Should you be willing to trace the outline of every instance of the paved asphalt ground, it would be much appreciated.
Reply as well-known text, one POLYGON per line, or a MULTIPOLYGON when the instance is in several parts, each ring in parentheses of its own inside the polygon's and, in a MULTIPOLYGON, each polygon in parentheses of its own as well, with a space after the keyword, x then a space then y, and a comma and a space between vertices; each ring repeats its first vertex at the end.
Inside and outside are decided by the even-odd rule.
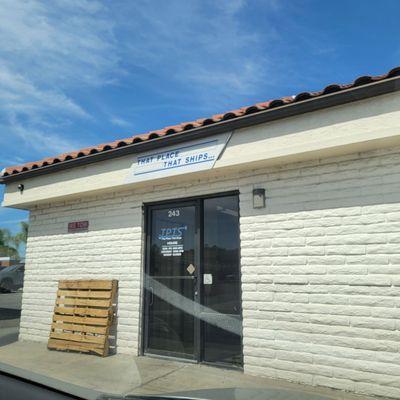
POLYGON ((4 293, 0 292, 0 347, 11 343, 17 341, 18 337, 19 326, 19 322, 21 306, 22 292, 10 293, 4 293))

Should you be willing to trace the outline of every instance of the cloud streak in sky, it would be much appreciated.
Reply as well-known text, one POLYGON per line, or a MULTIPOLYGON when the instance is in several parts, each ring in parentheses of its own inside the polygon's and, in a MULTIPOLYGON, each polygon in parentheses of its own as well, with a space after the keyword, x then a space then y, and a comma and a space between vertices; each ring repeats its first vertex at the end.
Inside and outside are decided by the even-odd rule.
POLYGON ((33 150, 40 155, 56 151, 63 151, 79 144, 79 140, 69 138, 62 130, 72 119, 88 119, 90 115, 75 97, 77 92, 85 87, 92 87, 104 85, 111 81, 113 69, 118 65, 118 60, 113 48, 113 39, 110 21, 103 16, 103 7, 100 3, 81 0, 45 2, 30 0, 23 2, 4 0, 0 6, 0 120, 1 124, 0 143, 6 146, 11 135, 24 150, 33 150))
POLYGON ((262 36, 240 23, 240 13, 246 5, 246 1, 177 1, 159 2, 137 1, 137 12, 130 22, 123 21, 118 25, 123 27, 131 39, 126 46, 126 52, 131 55, 126 63, 145 69, 166 79, 174 79, 181 89, 195 97, 200 95, 202 100, 215 101, 215 103, 228 101, 234 96, 256 92, 259 84, 270 73, 270 64, 266 55, 260 50, 266 39, 273 41, 279 35, 272 27, 267 29, 262 36))

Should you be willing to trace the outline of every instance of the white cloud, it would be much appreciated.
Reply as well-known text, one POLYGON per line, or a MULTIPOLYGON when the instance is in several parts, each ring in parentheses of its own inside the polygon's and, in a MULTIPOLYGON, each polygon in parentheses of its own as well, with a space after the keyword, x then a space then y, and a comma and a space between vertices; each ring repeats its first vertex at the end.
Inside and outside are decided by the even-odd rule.
POLYGON ((52 112, 56 111, 62 114, 72 114, 81 117, 87 117, 88 115, 83 109, 70 98, 69 98, 62 92, 57 92, 54 90, 47 90, 39 88, 31 81, 19 74, 14 72, 0 64, 0 106, 3 111, 10 111, 14 115, 20 113, 28 114, 52 112))
POLYGON ((35 0, 20 2, 12 0, 3 0, 0 9, 0 45, 1 53, 9 57, 3 59, 9 60, 13 70, 27 75, 33 80, 45 86, 50 86, 54 84, 61 88, 91 84, 102 84, 109 79, 110 70, 117 66, 118 62, 113 46, 112 22, 104 12, 101 4, 95 1, 89 3, 83 0, 46 2, 35 0))
POLYGON ((131 128, 132 126, 132 122, 126 120, 120 117, 114 116, 113 115, 110 119, 110 122, 114 125, 123 128, 131 128))
POLYGON ((81 146, 62 135, 62 128, 68 125, 70 120, 91 118, 88 112, 71 93, 82 88, 100 86, 112 81, 112 73, 118 64, 117 52, 113 47, 112 23, 105 17, 103 4, 95 1, 77 0, 62 0, 47 2, 36 0, 29 0, 22 2, 11 0, 2 0, 0 8, 0 118, 1 123, 0 142, 7 143, 6 138, 20 139, 20 147, 14 146, 14 150, 22 154, 33 151, 40 156, 54 151, 58 152, 70 149, 73 144, 81 146))
POLYGON ((73 140, 66 139, 57 133, 44 133, 43 130, 35 130, 31 128, 27 128, 17 122, 14 122, 11 127, 11 132, 13 136, 20 138, 24 142, 29 144, 32 150, 39 152, 43 151, 44 148, 53 155, 64 152, 66 150, 72 150, 76 149, 80 147, 79 143, 77 143, 73 140))
POLYGON ((127 63, 147 70, 152 73, 177 82, 185 92, 214 104, 223 103, 244 94, 251 96, 257 92, 260 82, 265 84, 267 75, 273 84, 269 58, 261 49, 267 42, 275 40, 279 34, 271 27, 265 27, 264 37, 243 25, 240 18, 246 7, 246 1, 187 1, 174 0, 165 2, 136 1, 135 18, 121 22, 130 38, 126 46, 130 56, 127 63))

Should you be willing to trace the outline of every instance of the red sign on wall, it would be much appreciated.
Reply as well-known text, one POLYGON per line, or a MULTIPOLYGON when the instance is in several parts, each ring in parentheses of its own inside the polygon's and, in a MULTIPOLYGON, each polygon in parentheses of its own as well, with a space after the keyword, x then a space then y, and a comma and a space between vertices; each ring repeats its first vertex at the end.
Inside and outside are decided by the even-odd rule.
POLYGON ((84 232, 88 231, 89 223, 89 221, 76 221, 74 222, 69 222, 68 225, 68 233, 83 232, 84 232))

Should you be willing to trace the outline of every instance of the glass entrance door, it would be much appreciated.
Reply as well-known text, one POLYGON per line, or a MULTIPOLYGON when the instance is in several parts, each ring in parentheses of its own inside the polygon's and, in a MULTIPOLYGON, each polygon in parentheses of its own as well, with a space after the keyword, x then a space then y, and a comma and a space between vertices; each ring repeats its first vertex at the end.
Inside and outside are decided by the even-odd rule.
POLYGON ((188 204, 182 205, 177 204, 166 207, 150 209, 150 241, 148 251, 148 272, 146 276, 147 308, 147 351, 159 354, 190 358, 196 358, 195 337, 195 310, 197 287, 198 265, 197 261, 198 253, 196 225, 197 209, 196 204, 188 204))
POLYGON ((242 365, 242 329, 239 248, 239 212, 237 195, 232 195, 197 199, 192 201, 152 206, 148 207, 147 263, 145 281, 145 327, 144 352, 154 354, 179 357, 220 364, 242 365))
POLYGON ((213 198, 204 199, 203 227, 202 304, 200 318, 202 322, 203 351, 202 356, 204 361, 225 364, 242 365, 242 348, 241 343, 242 329, 240 263, 239 222, 238 196, 225 196, 213 198))

